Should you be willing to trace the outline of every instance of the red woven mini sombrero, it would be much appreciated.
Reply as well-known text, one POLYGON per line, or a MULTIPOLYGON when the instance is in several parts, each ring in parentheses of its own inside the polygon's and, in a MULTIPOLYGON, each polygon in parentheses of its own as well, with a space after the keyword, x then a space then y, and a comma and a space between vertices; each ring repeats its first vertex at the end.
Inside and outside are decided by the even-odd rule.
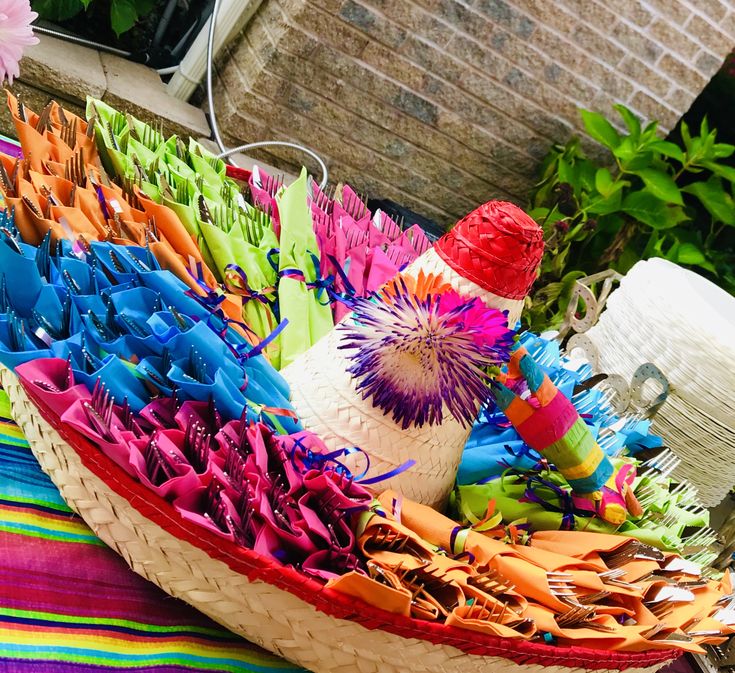
POLYGON ((522 300, 528 293, 535 279, 544 248, 543 232, 536 222, 520 208, 508 202, 491 201, 482 205, 461 220, 435 244, 435 251, 454 271, 483 288, 501 297, 522 300))

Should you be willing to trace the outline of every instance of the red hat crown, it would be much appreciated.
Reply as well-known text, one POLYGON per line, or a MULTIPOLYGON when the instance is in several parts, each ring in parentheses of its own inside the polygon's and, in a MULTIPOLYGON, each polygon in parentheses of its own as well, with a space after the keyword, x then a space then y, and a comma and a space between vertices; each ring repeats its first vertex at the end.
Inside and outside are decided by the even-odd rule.
POLYGON ((441 258, 456 272, 484 289, 509 299, 524 299, 535 280, 544 249, 543 232, 536 222, 522 210, 512 203, 500 201, 489 201, 468 214, 435 244, 434 248, 441 258))

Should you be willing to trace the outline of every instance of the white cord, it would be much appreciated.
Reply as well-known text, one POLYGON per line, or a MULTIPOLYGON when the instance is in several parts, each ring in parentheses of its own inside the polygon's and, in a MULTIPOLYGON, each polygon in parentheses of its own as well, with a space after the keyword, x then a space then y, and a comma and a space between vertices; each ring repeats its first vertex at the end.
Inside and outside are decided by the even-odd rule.
POLYGON ((306 147, 296 143, 285 141, 260 141, 246 144, 227 150, 218 155, 217 158, 224 159, 235 153, 241 152, 262 147, 273 146, 281 146, 293 148, 300 150, 312 157, 319 165, 322 179, 319 184, 319 188, 323 191, 326 186, 328 181, 328 171, 324 162, 316 152, 306 147))
POLYGON ((207 93, 210 121, 210 125, 214 139, 221 152, 225 152, 227 150, 220 133, 217 121, 214 102, 213 89, 213 55, 216 20, 219 12, 220 4, 220 0, 215 0, 210 21, 207 49, 207 93))
POLYGON ((207 95, 210 125, 214 139, 221 152, 217 158, 225 159, 233 166, 238 167, 230 158, 232 154, 265 146, 279 146, 290 147, 301 151, 313 158, 319 165, 322 174, 322 178, 319 184, 320 189, 324 189, 328 182, 328 170, 326 164, 316 152, 300 144, 286 141, 263 141, 245 144, 231 149, 227 148, 221 136, 216 116, 213 91, 213 59, 215 26, 220 6, 220 0, 215 0, 210 21, 207 49, 207 95))

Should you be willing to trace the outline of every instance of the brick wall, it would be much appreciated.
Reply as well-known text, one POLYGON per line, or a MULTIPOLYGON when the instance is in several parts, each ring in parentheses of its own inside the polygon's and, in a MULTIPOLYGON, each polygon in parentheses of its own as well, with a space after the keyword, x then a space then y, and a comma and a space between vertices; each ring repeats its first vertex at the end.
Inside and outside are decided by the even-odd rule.
MULTIPOLYGON (((327 161, 333 178, 347 180, 370 195, 392 198, 443 223, 450 223, 482 201, 495 197, 524 202, 538 163, 553 141, 564 141, 580 124, 578 106, 610 113, 613 102, 623 102, 647 119, 659 119, 664 129, 674 126, 735 44, 735 8, 725 0, 476 0, 264 0, 242 36, 217 63, 222 85, 216 91, 219 119, 230 140, 294 139, 315 148, 327 161)), ((293 167, 302 158, 287 150, 267 159, 293 167)))

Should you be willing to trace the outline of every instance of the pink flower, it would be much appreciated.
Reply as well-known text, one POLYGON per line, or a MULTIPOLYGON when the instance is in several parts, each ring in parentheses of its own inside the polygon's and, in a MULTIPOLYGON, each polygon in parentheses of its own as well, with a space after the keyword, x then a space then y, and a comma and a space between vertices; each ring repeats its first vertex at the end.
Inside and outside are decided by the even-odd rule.
POLYGON ((24 47, 37 44, 39 40, 33 34, 31 23, 39 15, 32 11, 29 0, 0 0, 0 82, 4 81, 6 77, 11 85, 14 77, 19 77, 19 63, 24 47))

